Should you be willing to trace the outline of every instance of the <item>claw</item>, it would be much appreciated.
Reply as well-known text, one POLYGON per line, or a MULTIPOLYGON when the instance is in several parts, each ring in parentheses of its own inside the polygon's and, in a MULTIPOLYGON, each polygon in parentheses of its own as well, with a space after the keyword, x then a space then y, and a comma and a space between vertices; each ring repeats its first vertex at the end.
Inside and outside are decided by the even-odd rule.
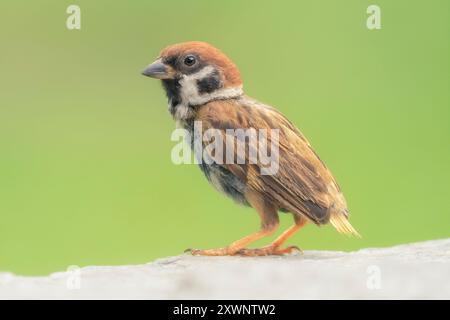
POLYGON ((303 250, 297 246, 293 245, 294 246, 290 246, 287 248, 285 249, 289 249, 290 252, 288 253, 294 253, 291 251, 295 251, 294 250, 301 254, 304 254, 303 250))
POLYGON ((202 254, 203 250, 189 248, 184 251, 185 253, 189 253, 193 256, 204 255, 202 254))

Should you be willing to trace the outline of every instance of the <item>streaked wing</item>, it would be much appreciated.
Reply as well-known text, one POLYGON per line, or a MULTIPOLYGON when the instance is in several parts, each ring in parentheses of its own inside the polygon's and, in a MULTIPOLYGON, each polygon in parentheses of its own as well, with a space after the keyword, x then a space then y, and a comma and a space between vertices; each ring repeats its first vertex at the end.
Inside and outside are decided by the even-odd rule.
MULTIPOLYGON (((248 98, 233 100, 214 101, 202 106, 198 113, 196 120, 202 121, 203 131, 212 128, 220 130, 224 142, 230 134, 226 129, 245 129, 249 128, 262 129, 279 129, 279 144, 278 171, 274 174, 265 175, 260 173, 264 165, 260 161, 252 165, 247 157, 244 164, 222 164, 225 168, 245 182, 248 187, 259 192, 277 204, 280 209, 306 216, 315 223, 320 224, 328 222, 330 215, 330 208, 337 206, 341 207, 346 211, 345 201, 333 176, 311 147, 309 143, 296 127, 279 112, 273 108, 259 103, 248 98)), ((268 134, 268 146, 273 138, 268 134)))

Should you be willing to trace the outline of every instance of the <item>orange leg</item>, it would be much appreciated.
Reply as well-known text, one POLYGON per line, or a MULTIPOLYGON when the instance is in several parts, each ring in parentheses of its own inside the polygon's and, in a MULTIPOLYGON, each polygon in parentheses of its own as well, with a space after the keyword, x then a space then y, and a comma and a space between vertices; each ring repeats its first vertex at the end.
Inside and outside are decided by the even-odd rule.
POLYGON ((201 250, 197 249, 189 249, 186 251, 190 251, 192 255, 218 256, 234 255, 242 249, 254 242, 262 238, 270 235, 277 229, 278 225, 276 225, 271 227, 263 229, 234 242, 227 247, 212 249, 201 250))
POLYGON ((281 255, 290 254, 296 251, 302 252, 301 249, 295 246, 290 246, 286 248, 280 248, 282 244, 284 244, 286 240, 298 231, 302 227, 306 224, 307 220, 302 218, 297 218, 295 224, 286 230, 277 238, 269 245, 265 247, 253 249, 243 249, 239 250, 237 254, 245 256, 256 256, 277 255, 281 255))
POLYGON ((191 249, 185 250, 190 252, 194 255, 219 256, 235 255, 250 244, 275 232, 278 227, 279 223, 277 209, 273 205, 269 203, 258 193, 250 191, 246 195, 247 200, 260 216, 262 222, 262 226, 261 230, 234 242, 227 247, 215 249, 200 250, 198 249, 191 249))

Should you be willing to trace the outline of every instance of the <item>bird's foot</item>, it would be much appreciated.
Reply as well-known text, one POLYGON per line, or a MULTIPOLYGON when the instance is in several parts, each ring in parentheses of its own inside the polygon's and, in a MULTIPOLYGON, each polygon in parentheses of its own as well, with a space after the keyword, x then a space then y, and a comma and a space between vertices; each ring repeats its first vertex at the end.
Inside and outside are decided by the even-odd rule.
POLYGON ((247 249, 249 248, 237 249, 232 247, 228 247, 213 249, 207 249, 203 250, 199 249, 188 249, 184 252, 190 253, 195 256, 246 256, 250 257, 257 256, 282 255, 290 255, 296 253, 304 253, 299 247, 295 246, 290 246, 285 248, 281 248, 275 245, 269 245, 261 248, 247 249))
POLYGON ((280 255, 288 255, 296 253, 303 253, 303 252, 299 247, 295 246, 290 246, 285 248, 281 248, 278 246, 271 245, 264 247, 260 248, 250 249, 245 248, 240 250, 236 253, 236 255, 253 257, 251 256, 259 256, 280 255))
POLYGON ((190 253, 195 256, 231 256, 236 254, 238 250, 234 250, 228 247, 223 247, 225 248, 207 249, 203 250, 199 249, 189 249, 185 250, 185 252, 190 253))

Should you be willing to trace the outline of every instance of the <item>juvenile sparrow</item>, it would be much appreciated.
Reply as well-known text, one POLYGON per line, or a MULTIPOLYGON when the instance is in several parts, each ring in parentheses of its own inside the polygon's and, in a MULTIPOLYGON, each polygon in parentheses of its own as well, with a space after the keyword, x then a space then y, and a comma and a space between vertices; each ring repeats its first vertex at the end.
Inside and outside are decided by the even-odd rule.
MULTIPOLYGON (((288 254, 299 249, 294 246, 282 247, 286 240, 308 222, 318 225, 330 223, 342 234, 359 235, 348 221, 347 204, 335 179, 299 130, 285 117, 273 107, 260 103, 244 94, 239 70, 233 62, 223 53, 208 43, 200 42, 187 42, 170 46, 162 51, 156 61, 149 65, 142 73, 147 76, 161 80, 168 98, 169 111, 179 126, 189 132, 189 142, 194 150, 196 141, 194 129, 196 122, 201 123, 203 131, 213 129, 222 136, 224 145, 232 131, 240 129, 271 130, 278 129, 277 148, 277 170, 271 174, 262 172, 263 165, 260 160, 251 162, 247 153, 241 161, 220 161, 214 154, 202 153, 203 161, 199 165, 207 179, 214 187, 239 203, 253 207, 261 218, 261 229, 223 248, 202 250, 191 249, 191 254, 212 256, 233 255, 258 256, 288 254), (269 245, 261 248, 253 249, 246 248, 251 243, 274 233, 279 225, 278 211, 292 213, 295 223, 269 245)), ((249 151, 257 148, 251 138, 240 140, 249 151)), ((275 140, 275 135, 266 134, 269 144, 275 140)), ((199 141, 204 148, 209 143, 203 139, 199 141)))

